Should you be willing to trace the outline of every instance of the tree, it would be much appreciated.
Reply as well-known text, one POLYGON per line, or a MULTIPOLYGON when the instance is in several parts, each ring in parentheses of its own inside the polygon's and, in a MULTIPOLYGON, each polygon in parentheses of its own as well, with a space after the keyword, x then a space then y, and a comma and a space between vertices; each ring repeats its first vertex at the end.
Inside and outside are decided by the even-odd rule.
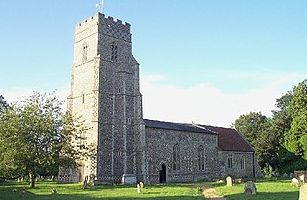
POLYGON ((254 112, 251 112, 245 115, 241 115, 238 119, 235 120, 234 126, 236 130, 240 133, 255 147, 257 143, 257 139, 259 136, 259 134, 263 132, 266 127, 267 119, 267 117, 263 115, 259 112, 258 113, 254 112))
POLYGON ((275 170, 278 166, 278 157, 279 141, 280 140, 276 139, 274 121, 273 121, 260 113, 252 112, 248 114, 242 115, 236 120, 234 125, 236 130, 244 136, 251 144, 254 148, 257 158, 258 162, 261 167, 264 167, 268 165, 273 167, 275 170))
POLYGON ((4 109, 8 107, 8 105, 3 96, 1 94, 0 96, 0 115, 4 110, 4 109))
POLYGON ((242 115, 236 120, 234 125, 237 130, 251 143, 255 150, 260 166, 272 166, 274 170, 278 169, 279 171, 288 173, 294 170, 307 169, 307 80, 304 81, 295 86, 292 91, 289 91, 277 100, 276 101, 277 110, 272 110, 272 118, 267 118, 260 113, 256 113, 252 112, 246 115, 242 115))
POLYGON ((61 107, 61 102, 52 94, 48 95, 44 94, 34 93, 31 97, 25 100, 21 106, 15 105, 6 110, 1 117, 0 124, 0 140, 1 148, 0 164, 3 170, 2 175, 11 177, 23 175, 28 175, 30 180, 31 187, 35 187, 35 178, 38 174, 53 171, 61 164, 65 165, 73 163, 75 159, 80 159, 81 156, 86 155, 86 150, 85 145, 78 146, 78 141, 85 139, 80 137, 80 133, 86 130, 82 123, 77 123, 73 117, 68 113, 64 113, 61 107))
POLYGON ((285 145, 288 150, 298 156, 307 158, 307 79, 297 85, 293 90, 293 96, 291 100, 288 108, 288 112, 290 116, 292 121, 290 130, 285 134, 285 145))

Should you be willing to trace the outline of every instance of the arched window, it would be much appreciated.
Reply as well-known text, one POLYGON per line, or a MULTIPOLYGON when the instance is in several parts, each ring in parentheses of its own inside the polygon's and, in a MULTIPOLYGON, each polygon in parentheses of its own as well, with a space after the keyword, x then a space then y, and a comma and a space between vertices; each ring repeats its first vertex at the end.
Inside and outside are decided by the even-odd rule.
POLYGON ((87 61, 88 47, 86 43, 84 43, 82 49, 82 62, 86 62, 87 61))
POLYGON ((117 46, 116 42, 112 42, 111 47, 111 61, 115 61, 116 62, 117 61, 118 53, 118 44, 117 46))
POLYGON ((245 169, 245 157, 243 155, 241 158, 241 169, 245 169))
POLYGON ((233 166, 233 156, 234 155, 230 154, 228 156, 228 168, 232 168, 233 166))
POLYGON ((179 144, 175 144, 173 147, 173 170, 180 170, 180 151, 179 144))
POLYGON ((198 148, 198 166, 199 170, 205 170, 205 161, 204 148, 201 144, 198 148))

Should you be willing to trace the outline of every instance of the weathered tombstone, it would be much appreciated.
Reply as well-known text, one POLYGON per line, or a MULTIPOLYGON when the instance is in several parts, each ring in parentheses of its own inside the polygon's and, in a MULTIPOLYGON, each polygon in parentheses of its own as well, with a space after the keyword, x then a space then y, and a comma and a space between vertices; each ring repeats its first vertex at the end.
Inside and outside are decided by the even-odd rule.
POLYGON ((291 183, 293 186, 299 186, 299 180, 295 178, 292 178, 291 183))
POLYGON ((305 182, 305 175, 303 174, 299 176, 299 180, 303 185, 305 182))
POLYGON ((294 173, 290 173, 289 177, 292 178, 294 177, 294 173))
POLYGON ((284 178, 288 178, 289 177, 287 173, 284 173, 282 177, 284 178))
POLYGON ((141 189, 140 184, 137 184, 137 193, 140 193, 141 191, 141 189))
POLYGON ((230 187, 232 186, 232 179, 229 175, 227 178, 226 176, 226 185, 230 187))
POLYGON ((139 183, 140 185, 142 191, 144 187, 144 183, 142 182, 139 183))
POLYGON ((257 190, 254 182, 252 181, 247 181, 244 185, 244 193, 246 194, 255 195, 257 194, 257 190))
POLYGON ((303 184, 305 185, 302 185, 300 189, 299 200, 307 200, 307 184, 303 184))

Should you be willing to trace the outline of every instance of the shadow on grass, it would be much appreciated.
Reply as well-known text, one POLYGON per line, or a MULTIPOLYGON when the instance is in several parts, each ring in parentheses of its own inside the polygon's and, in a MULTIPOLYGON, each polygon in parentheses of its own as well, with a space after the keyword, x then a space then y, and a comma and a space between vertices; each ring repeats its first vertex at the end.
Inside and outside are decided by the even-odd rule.
POLYGON ((37 195, 30 192, 27 192, 24 194, 17 193, 11 194, 0 193, 0 199, 3 200, 20 200, 18 199, 25 200, 86 200, 96 200, 100 199, 105 200, 132 200, 136 199, 141 200, 189 200, 193 199, 198 200, 203 200, 203 198, 201 197, 185 195, 177 196, 165 196, 153 197, 143 196, 147 194, 140 194, 136 196, 130 197, 132 196, 108 197, 102 197, 104 196, 95 197, 85 194, 64 194, 42 195, 37 195))
POLYGON ((154 189, 163 188, 167 191, 169 186, 170 187, 174 186, 179 187, 191 187, 191 185, 185 184, 172 184, 154 185, 146 187, 142 193, 138 194, 137 195, 136 191, 135 186, 118 185, 112 186, 108 185, 91 187, 87 189, 82 189, 82 184, 61 184, 57 185, 56 183, 51 184, 41 183, 38 182, 35 189, 30 189, 27 183, 17 183, 14 182, 10 183, 0 184, 0 200, 19 200, 17 199, 26 200, 67 200, 82 200, 80 199, 93 200, 101 199, 104 200, 121 200, 119 199, 130 200, 136 199, 143 200, 148 200, 152 199, 161 200, 191 200, 189 199, 203 200, 203 197, 192 194, 170 194, 163 193, 163 189, 159 191, 155 191, 154 189), (59 194, 51 194, 52 188, 56 188, 59 194), (23 188, 27 191, 23 193, 23 188), (124 193, 128 191, 127 195, 124 193), (136 192, 132 194, 131 191, 136 192))
POLYGON ((250 199, 259 200, 298 200, 299 192, 295 192, 295 191, 293 192, 261 192, 257 193, 257 195, 236 194, 226 196, 227 200, 246 200, 250 199))

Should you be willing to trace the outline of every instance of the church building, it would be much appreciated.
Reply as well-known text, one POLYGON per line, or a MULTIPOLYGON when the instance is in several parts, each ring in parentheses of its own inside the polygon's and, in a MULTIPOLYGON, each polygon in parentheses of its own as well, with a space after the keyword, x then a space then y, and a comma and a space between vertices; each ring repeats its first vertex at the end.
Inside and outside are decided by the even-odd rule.
POLYGON ((143 119, 142 104, 142 96, 140 92, 139 73, 139 64, 132 54, 132 44, 130 28, 130 24, 108 17, 98 12, 95 16, 91 17, 77 25, 75 29, 74 58, 72 69, 70 93, 68 100, 68 108, 73 115, 80 116, 90 128, 84 135, 87 144, 94 144, 97 148, 97 155, 89 159, 78 161, 81 165, 76 169, 60 169, 59 176, 59 181, 75 182, 83 181, 86 176, 93 176, 96 183, 133 183, 140 181, 150 184, 169 182, 180 182, 221 179, 228 175, 239 177, 255 177, 259 170, 254 151, 250 144, 234 129, 209 126, 205 125, 167 122, 155 120, 143 119))

